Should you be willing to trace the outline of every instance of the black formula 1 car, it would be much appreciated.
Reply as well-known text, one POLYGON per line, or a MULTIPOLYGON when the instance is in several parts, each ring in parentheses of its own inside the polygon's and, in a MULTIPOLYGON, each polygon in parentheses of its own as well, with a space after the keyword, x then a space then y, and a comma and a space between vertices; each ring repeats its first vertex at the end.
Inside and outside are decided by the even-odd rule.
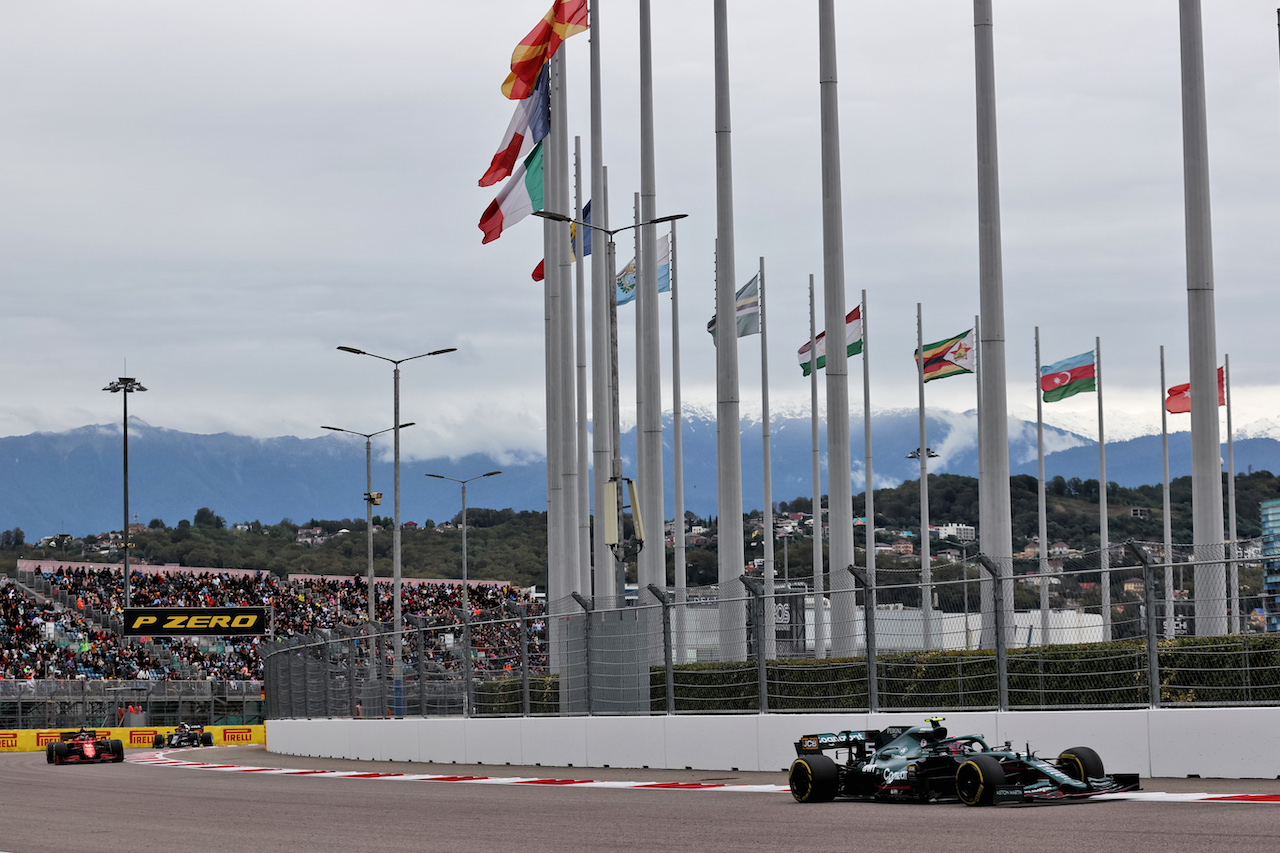
POLYGON ((46 759, 49 764, 101 763, 106 762, 118 763, 124 761, 124 749, 121 741, 98 736, 96 730, 82 730, 62 732, 59 740, 46 744, 46 759))
POLYGON ((1027 746, 1025 752, 1016 752, 1008 742, 999 749, 992 749, 979 734, 950 737, 939 716, 928 720, 929 725, 806 735, 796 742, 797 757, 789 770, 789 785, 795 799, 803 803, 830 801, 836 797, 888 801, 923 802, 956 801, 972 806, 1013 803, 1063 801, 1137 789, 1138 774, 1106 774, 1100 757, 1089 747, 1072 747, 1061 752, 1053 764, 1040 758, 1027 746), (848 750, 844 764, 822 753, 832 749, 838 760, 841 750, 848 750))
POLYGON ((167 736, 160 734, 156 734, 153 743, 154 748, 168 747, 173 748, 212 746, 213 740, 212 733, 204 731, 203 726, 180 723, 173 732, 167 736))

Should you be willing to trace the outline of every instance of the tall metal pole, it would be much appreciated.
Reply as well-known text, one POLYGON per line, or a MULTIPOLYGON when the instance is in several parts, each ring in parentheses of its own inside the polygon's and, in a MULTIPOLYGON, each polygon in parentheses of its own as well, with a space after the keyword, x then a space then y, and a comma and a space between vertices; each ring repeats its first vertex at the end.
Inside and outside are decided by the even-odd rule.
POLYGON ((1229 354, 1224 356, 1223 376, 1224 398, 1226 413, 1227 447, 1227 510, 1229 547, 1228 554, 1230 561, 1228 571, 1228 595, 1230 606, 1230 631, 1234 634, 1241 631, 1241 617, 1239 591, 1239 555, 1237 533, 1236 502, 1236 471, 1234 463, 1234 449, 1232 431, 1232 417, 1229 354))
POLYGON ((673 444, 673 515, 676 533, 674 545, 675 631, 675 654, 680 662, 685 662, 685 624, 687 593, 686 545, 682 427, 682 402, 679 315, 678 262, 676 223, 672 221, 670 236, 670 285, 672 309, 672 396, 673 418, 672 438, 673 444))
POLYGON ((136 392, 145 392, 147 389, 133 377, 120 377, 102 389, 114 393, 121 393, 123 401, 123 523, 122 532, 123 572, 122 587, 124 607, 131 607, 131 589, 129 551, 130 544, 129 532, 129 482, 128 459, 128 394, 136 392))
MULTIPOLYGON (((575 489, 577 533, 577 554, 573 587, 589 597, 592 591, 591 570, 589 460, 588 442, 587 369, 585 301, 586 294, 584 248, 588 229, 578 228, 575 235, 574 250, 575 299, 574 303, 576 367, 575 445, 576 465, 575 489)), ((575 219, 583 220, 580 137, 575 136, 574 144, 575 166, 575 219)))
POLYGON ((1002 606, 1005 611, 1001 624, 1012 625, 1012 532, 1008 438, 1007 391, 996 112, 993 31, 991 0, 975 0, 975 51, 978 176, 980 306, 980 357, 979 365, 983 430, 979 440, 982 463, 979 490, 988 498, 982 502, 988 509, 988 517, 980 520, 981 549, 997 567, 997 582, 1002 584, 1002 606))
MULTIPOLYGON (((643 589, 652 584, 666 589, 665 550, 663 543, 664 507, 660 345, 656 226, 651 223, 656 218, 656 180, 653 93, 652 45, 650 19, 650 0, 639 0, 640 93, 640 190, 639 269, 637 313, 643 340, 643 364, 638 366, 638 383, 644 403, 638 414, 644 421, 637 424, 638 438, 644 447, 639 457, 642 463, 639 497, 643 507, 641 517, 651 526, 657 547, 646 547, 638 556, 638 588, 643 589)), ((653 650, 655 656, 662 650, 656 646, 653 650)))
POLYGON ((461 598, 463 614, 463 653, 464 675, 464 716, 471 717, 473 708, 472 695, 472 663, 471 659, 472 649, 470 627, 469 582, 468 569, 466 480, 461 482, 462 528, 462 593, 461 598))
POLYGON ((716 349, 717 379, 717 474, 719 607, 719 653, 722 661, 746 660, 745 609, 736 597, 745 561, 743 540, 739 378, 735 314, 736 283, 728 47, 727 0, 714 0, 714 51, 717 227, 716 304, 722 332, 716 349))
POLYGON ((394 716, 402 716, 403 685, 402 660, 402 591, 400 469, 400 373, 399 362, 394 367, 393 457, 394 499, 393 564, 393 652, 392 667, 394 716))
POLYGON ((1109 566, 1109 547, 1108 502, 1105 451, 1105 435, 1103 413, 1103 373, 1101 365, 1100 337, 1095 339, 1095 378, 1098 412, 1099 454, 1099 502, 1101 590, 1101 604, 1103 637, 1106 642, 1113 638, 1111 606, 1111 574, 1109 566))
POLYGON ((917 302, 917 331, 918 339, 917 358, 919 437, 919 445, 916 452, 918 457, 920 477, 919 484, 921 531, 921 595, 922 647, 926 652, 932 649, 932 605, 930 525, 928 490, 928 464, 929 450, 927 445, 924 366, 922 304, 917 302))
MULTIPOLYGON (((605 485, 611 474, 613 448, 611 383, 610 370, 613 366, 611 324, 615 285, 612 279, 612 240, 605 254, 593 250, 591 267, 592 381, 592 480, 595 523, 593 540, 594 570, 593 588, 583 593, 602 594, 612 585, 613 555, 604 540, 605 485)), ((603 153, 601 70, 601 21, 599 3, 593 3, 590 12, 589 46, 591 175, 592 221, 603 229, 608 229, 609 222, 603 153)))
POLYGON ((1047 505, 1044 454, 1043 402, 1040 385, 1041 359, 1039 327, 1035 326, 1035 379, 1037 418, 1038 499, 1038 528, 1041 622, 1041 645, 1049 644, 1049 621, 1048 608, 1049 592, 1047 526, 1047 505))
POLYGON ((1160 402, 1162 429, 1163 499, 1163 531, 1165 606, 1165 639, 1172 639, 1176 632, 1174 579, 1173 578, 1173 556, 1171 523, 1171 506, 1166 393, 1167 384, 1165 367, 1164 346, 1160 345, 1160 402))
POLYGON ((810 376, 811 417, 812 511, 813 587, 815 658, 822 659, 826 658, 827 636, 823 604, 825 600, 824 585, 824 547, 821 500, 821 450, 819 428, 817 357, 816 305, 814 275, 809 276, 810 357, 811 361, 810 376))
POLYGON ((1220 561, 1224 537, 1219 422, 1216 392, 1216 333, 1210 209, 1201 4, 1198 0, 1180 0, 1180 14, 1186 247, 1191 409, 1193 536, 1195 551, 1195 627, 1197 636, 1224 635, 1228 629, 1224 565, 1220 561))
POLYGON ((364 355, 392 363, 394 367, 393 376, 393 435, 394 441, 393 464, 394 490, 393 573, 394 598, 393 607, 393 648, 392 673, 395 692, 394 696, 396 716, 402 716, 402 674, 401 670, 402 650, 402 603, 400 488, 400 431, 403 425, 400 420, 400 364, 415 359, 455 352, 456 348, 450 347, 400 359, 393 359, 352 347, 338 346, 338 350, 358 355, 364 355))
POLYGON ((829 548, 831 588, 831 634, 833 658, 852 656, 856 642, 854 578, 846 569, 854 563, 847 348, 843 340, 846 313, 841 165, 834 0, 819 0, 819 47, 824 303, 825 328, 828 339, 826 358, 829 548))
POLYGON ((872 466, 872 444, 869 355, 869 323, 867 309, 867 294, 865 288, 861 293, 861 312, 863 379, 865 489, 864 500, 866 547, 866 585, 865 589, 867 618, 866 635, 872 639, 867 655, 868 675, 868 711, 875 712, 879 710, 878 689, 878 671, 875 654, 877 595, 875 540, 875 511, 872 466))
POLYGON ((766 658, 776 657, 776 616, 774 604, 776 575, 773 503, 772 499, 771 446, 769 396, 767 307, 764 258, 760 256, 758 278, 759 317, 761 341, 762 431, 763 441, 762 455, 763 477, 764 528, 762 536, 765 580, 763 594, 764 609, 762 622, 763 646, 766 658))

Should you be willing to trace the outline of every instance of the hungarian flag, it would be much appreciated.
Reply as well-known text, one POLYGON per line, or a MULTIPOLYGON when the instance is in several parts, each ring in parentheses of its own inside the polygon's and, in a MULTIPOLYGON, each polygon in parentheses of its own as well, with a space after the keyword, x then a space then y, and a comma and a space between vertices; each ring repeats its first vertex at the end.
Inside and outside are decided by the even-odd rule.
POLYGON ((1093 350, 1043 367, 1042 366, 1040 384, 1043 402, 1056 402, 1082 392, 1096 391, 1096 369, 1093 350))
POLYGON ((543 169, 541 144, 539 144, 510 178, 484 212, 478 226, 484 234, 482 244, 496 240, 505 229, 543 207, 543 169))
MULTIPOLYGON (((808 376, 815 369, 822 369, 826 363, 826 331, 817 336, 816 341, 817 355, 815 368, 813 364, 813 360, 810 356, 811 342, 807 341, 798 349, 798 356, 803 375, 808 376)), ((860 312, 860 305, 847 314, 845 326, 845 338, 847 346, 847 353, 849 358, 862 352, 862 324, 860 312)))
MULTIPOLYGON (((973 330, 972 329, 951 338, 924 346, 923 374, 925 382, 965 373, 972 373, 975 365, 975 344, 973 330)), ((920 363, 920 351, 916 350, 913 357, 920 363)))
POLYGON ((544 70, 539 76, 531 96, 519 102, 497 152, 492 159, 490 166, 478 182, 481 187, 490 186, 511 175, 516 167, 549 132, 549 93, 548 74, 544 70))
MULTIPOLYGON (((1165 402, 1166 410, 1171 413, 1189 413, 1191 408, 1190 391, 1190 383, 1185 383, 1180 385, 1173 386, 1168 389, 1168 396, 1165 402)), ((1218 367, 1218 406, 1225 405, 1225 390, 1224 367, 1218 367)))
POLYGON ((540 71, 545 63, 549 61, 564 40, 588 28, 588 0, 555 0, 546 15, 518 45, 513 52, 511 62, 511 72, 502 85, 503 94, 509 99, 522 100, 529 97, 533 91, 540 71))

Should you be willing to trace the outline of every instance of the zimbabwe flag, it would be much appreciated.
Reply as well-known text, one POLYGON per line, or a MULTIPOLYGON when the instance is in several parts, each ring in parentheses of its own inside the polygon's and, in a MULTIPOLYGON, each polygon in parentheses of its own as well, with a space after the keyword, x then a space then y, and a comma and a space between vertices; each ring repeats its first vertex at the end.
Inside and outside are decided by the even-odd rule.
MULTIPOLYGON (((925 382, 965 373, 972 373, 976 363, 976 355, 973 328, 966 332, 945 340, 925 345, 923 349, 924 353, 923 370, 925 382)), ((920 363, 920 350, 915 350, 915 359, 920 363)))

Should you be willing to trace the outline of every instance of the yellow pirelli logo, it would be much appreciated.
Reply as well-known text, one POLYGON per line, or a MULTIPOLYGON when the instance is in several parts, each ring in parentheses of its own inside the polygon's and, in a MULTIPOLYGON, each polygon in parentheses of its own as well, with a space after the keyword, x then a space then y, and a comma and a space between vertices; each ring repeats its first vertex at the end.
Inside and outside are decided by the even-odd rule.
POLYGON ((153 745, 155 736, 159 733, 157 729, 130 729, 129 742, 130 746, 137 745, 149 746, 153 745))
POLYGON ((17 747, 18 743, 18 735, 16 731, 11 731, 7 732, 0 732, 0 749, 12 749, 17 747))
POLYGON ((252 743, 253 739, 253 730, 249 727, 225 727, 221 730, 224 743, 252 743))
POLYGON ((60 732, 54 731, 38 731, 36 737, 36 743, 37 747, 46 745, 47 743, 59 741, 61 739, 60 732))

